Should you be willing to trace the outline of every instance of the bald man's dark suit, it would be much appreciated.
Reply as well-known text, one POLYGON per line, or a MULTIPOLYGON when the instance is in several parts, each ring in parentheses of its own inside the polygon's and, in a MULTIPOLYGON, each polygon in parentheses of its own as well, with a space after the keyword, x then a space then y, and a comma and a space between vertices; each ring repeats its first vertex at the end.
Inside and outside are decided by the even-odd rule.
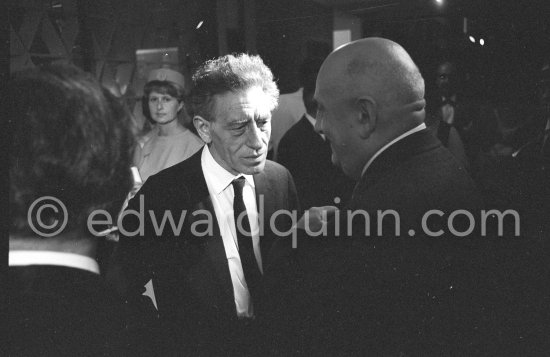
MULTIPOLYGON (((464 168, 454 157, 428 130, 422 130, 394 144, 376 158, 358 183, 348 206, 350 210, 366 210, 371 216, 371 235, 366 236, 363 224, 355 224, 353 237, 346 236, 345 218, 341 217, 341 238, 312 237, 299 240, 295 271, 295 284, 292 294, 284 295, 279 300, 295 301, 296 309, 289 313, 300 318, 292 321, 290 332, 281 334, 280 346, 291 346, 287 352, 299 351, 305 355, 329 354, 350 355, 462 355, 483 354, 506 350, 504 330, 509 326, 506 305, 510 300, 506 297, 503 280, 492 275, 495 268, 490 240, 476 234, 463 238, 446 234, 432 238, 421 234, 421 216, 430 209, 438 209, 448 214, 457 209, 466 209, 478 218, 482 204, 472 181, 464 168), (401 237, 395 237, 393 224, 383 224, 381 236, 377 234, 376 211, 388 209, 399 212, 401 219, 401 237), (415 236, 409 236, 409 228, 415 230, 415 236)), ((428 220, 428 228, 437 232, 440 222, 428 220)), ((456 230, 465 231, 457 225, 456 230)))
POLYGON ((361 209, 374 213, 378 210, 392 209, 399 213, 403 229, 401 234, 408 234, 408 228, 420 232, 422 215, 430 210, 437 209, 447 214, 458 209, 478 210, 482 208, 481 199, 473 182, 463 165, 426 129, 409 136, 392 145, 375 159, 360 180, 354 190, 348 209, 354 210, 361 209))
MULTIPOLYGON (((173 331, 175 340, 180 344, 180 350, 195 354, 218 354, 245 353, 239 342, 244 336, 239 336, 240 324, 237 317, 229 268, 215 213, 201 166, 202 149, 187 160, 150 177, 138 193, 129 203, 128 209, 139 211, 140 197, 144 199, 144 212, 154 212, 159 223, 164 212, 171 212, 177 222, 182 212, 187 212, 180 234, 175 234, 171 228, 167 229, 160 235, 156 234, 151 219, 146 214, 144 226, 145 232, 143 237, 121 237, 121 243, 127 275, 132 276, 131 293, 135 297, 140 295, 144 283, 153 278, 159 316, 173 331), (207 233, 202 236, 194 235, 192 229, 195 224, 195 233, 207 233), (210 216, 212 223, 209 228, 206 223, 210 216)), ((270 273, 270 250, 277 237, 270 228, 270 218, 274 212, 281 209, 292 211, 299 208, 293 181, 288 171, 278 164, 267 160, 264 170, 254 176, 258 209, 264 220, 265 234, 259 238, 265 278, 270 273)), ((124 228, 131 233, 140 225, 135 216, 126 216, 123 221, 124 228)), ((283 233, 292 226, 288 217, 282 216, 277 221, 277 228, 283 233)), ((261 320, 264 299, 260 296, 254 303, 256 315, 261 320)))

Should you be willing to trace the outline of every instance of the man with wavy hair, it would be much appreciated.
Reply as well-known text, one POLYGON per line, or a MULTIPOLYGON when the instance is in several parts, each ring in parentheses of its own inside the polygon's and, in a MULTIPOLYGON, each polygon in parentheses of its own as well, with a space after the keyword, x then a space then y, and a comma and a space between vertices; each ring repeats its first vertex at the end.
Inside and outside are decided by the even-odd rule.
MULTIPOLYGON (((298 204, 292 176, 283 167, 266 159, 271 128, 271 113, 277 104, 279 93, 271 72, 259 56, 242 55, 228 55, 208 61, 199 67, 193 76, 192 102, 195 126, 199 135, 206 144, 199 152, 183 162, 150 177, 130 203, 122 223, 127 235, 121 239, 126 270, 130 280, 129 296, 137 297, 141 293, 143 284, 152 277, 160 317, 179 346, 178 351, 198 355, 247 355, 262 348, 254 339, 258 321, 262 317, 267 297, 264 291, 264 277, 270 273, 270 251, 276 236, 272 229, 270 219, 277 210, 296 210, 298 204), (159 222, 168 215, 174 219, 174 226, 167 223, 159 230, 159 222), (136 212, 145 212, 143 230, 139 233, 141 222, 136 212)), ((281 232, 288 231, 291 222, 280 219, 276 227, 281 232)))

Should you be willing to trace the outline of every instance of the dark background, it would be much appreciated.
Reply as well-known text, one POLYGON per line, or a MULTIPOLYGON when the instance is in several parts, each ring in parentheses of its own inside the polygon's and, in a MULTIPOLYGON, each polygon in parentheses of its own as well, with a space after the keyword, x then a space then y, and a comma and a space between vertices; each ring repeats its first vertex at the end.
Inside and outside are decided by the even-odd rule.
MULTIPOLYGON (((421 69, 428 85, 433 84, 433 72, 438 60, 449 57, 460 62, 468 81, 469 91, 497 103, 516 101, 528 102, 532 100, 533 82, 541 60, 550 53, 550 14, 548 1, 442 0, 441 4, 434 0, 277 0, 99 0, 95 1, 73 0, 10 0, 9 5, 10 70, 14 71, 47 62, 58 61, 72 62, 97 75, 106 85, 117 83, 125 94, 137 77, 135 58, 135 49, 179 47, 180 70, 187 74, 200 62, 224 53, 246 51, 260 54, 273 69, 283 93, 295 90, 298 86, 297 69, 302 59, 308 56, 324 56, 331 50, 334 13, 341 13, 353 16, 360 22, 361 36, 383 36, 397 41, 409 51, 421 69), (486 40, 484 46, 469 41, 469 35, 486 40), (468 33, 463 32, 464 17, 468 22, 468 33)), ((2 74, 6 75, 5 65, 2 74)))

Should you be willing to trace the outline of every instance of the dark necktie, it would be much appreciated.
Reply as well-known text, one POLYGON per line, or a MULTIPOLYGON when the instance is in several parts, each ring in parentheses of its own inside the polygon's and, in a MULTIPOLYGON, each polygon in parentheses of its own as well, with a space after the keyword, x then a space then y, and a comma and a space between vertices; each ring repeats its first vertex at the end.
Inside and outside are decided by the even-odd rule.
POLYGON ((241 176, 233 181, 232 183, 234 190, 234 200, 233 204, 234 216, 240 258, 245 278, 252 301, 258 296, 258 290, 261 280, 261 274, 254 253, 249 219, 246 211, 246 207, 243 200, 243 189, 246 179, 241 176), (239 221, 238 219, 241 215, 243 216, 239 221))

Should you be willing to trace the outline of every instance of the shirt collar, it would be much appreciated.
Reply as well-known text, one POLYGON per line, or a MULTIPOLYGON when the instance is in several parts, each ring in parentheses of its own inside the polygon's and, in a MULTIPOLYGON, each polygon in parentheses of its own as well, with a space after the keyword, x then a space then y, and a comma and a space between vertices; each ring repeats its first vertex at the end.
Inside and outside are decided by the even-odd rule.
POLYGON ((43 265, 49 265, 62 266, 89 271, 96 274, 100 274, 99 266, 97 262, 90 257, 73 253, 52 251, 34 250, 14 250, 9 252, 9 266, 20 266, 43 265))
POLYGON ((243 174, 235 175, 229 172, 216 162, 211 153, 208 145, 205 145, 202 153, 201 160, 204 176, 208 184, 213 190, 215 194, 219 194, 225 190, 232 182, 236 178, 240 176, 245 177, 246 181, 253 187, 255 187, 252 175, 247 175, 243 174))
MULTIPOLYGON (((306 119, 310 122, 313 127, 314 128, 315 128, 316 120, 317 119, 310 115, 307 112, 303 115, 305 115, 306 119)), ((325 139, 325 135, 320 133, 318 133, 323 139, 324 141, 325 139)))
POLYGON ((425 123, 421 123, 421 124, 397 137, 385 145, 379 150, 371 157, 363 168, 361 176, 363 176, 374 160, 384 151, 394 144, 408 136, 420 131, 424 129, 426 129, 426 127, 425 123))
POLYGON ((296 90, 296 91, 291 93, 292 95, 300 98, 301 100, 303 96, 303 87, 301 87, 296 90))
POLYGON ((303 114, 305 115, 307 119, 311 124, 314 128, 315 127, 316 121, 316 119, 312 116, 307 113, 303 114))

